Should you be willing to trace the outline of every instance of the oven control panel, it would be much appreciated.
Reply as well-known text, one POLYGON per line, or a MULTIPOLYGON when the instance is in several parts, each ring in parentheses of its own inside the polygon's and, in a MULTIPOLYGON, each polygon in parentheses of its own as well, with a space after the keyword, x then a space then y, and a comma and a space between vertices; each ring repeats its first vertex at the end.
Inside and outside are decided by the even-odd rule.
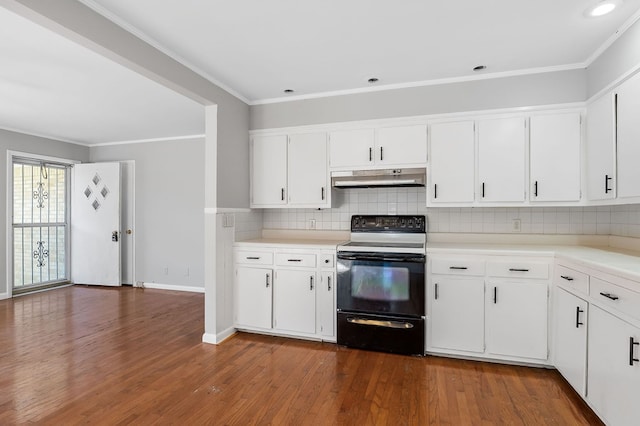
POLYGON ((353 215, 351 221, 351 232, 383 232, 406 233, 426 233, 426 219, 424 215, 385 215, 381 216, 373 215, 353 215))

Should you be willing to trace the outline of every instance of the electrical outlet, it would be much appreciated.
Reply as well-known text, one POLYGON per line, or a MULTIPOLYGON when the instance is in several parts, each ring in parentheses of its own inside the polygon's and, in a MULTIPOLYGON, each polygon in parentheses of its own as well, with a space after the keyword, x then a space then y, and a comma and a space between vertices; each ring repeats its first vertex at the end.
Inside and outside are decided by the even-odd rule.
POLYGON ((163 271, 164 275, 168 275, 168 266, 165 266, 163 269, 163 271))
POLYGON ((316 229, 316 219, 310 219, 309 222, 309 229, 316 229))
POLYGON ((513 219, 512 222, 512 232, 521 232, 521 220, 519 219, 513 219))

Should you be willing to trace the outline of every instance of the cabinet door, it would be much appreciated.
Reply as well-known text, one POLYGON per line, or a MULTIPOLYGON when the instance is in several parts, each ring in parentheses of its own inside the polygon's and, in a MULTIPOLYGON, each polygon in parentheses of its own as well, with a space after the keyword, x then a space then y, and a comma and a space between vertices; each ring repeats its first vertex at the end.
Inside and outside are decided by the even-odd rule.
POLYGON ((430 155, 431 163, 430 171, 431 181, 429 188, 430 193, 429 200, 433 203, 458 202, 474 202, 474 196, 475 155, 474 144, 474 121, 461 121, 463 122, 439 123, 431 125, 430 155))
POLYGON ((616 183, 615 174, 616 166, 615 125, 614 96, 607 94, 587 106, 586 125, 586 162, 587 196, 589 200, 615 199, 615 189, 616 183))
POLYGON ((589 314, 588 361, 588 389, 587 398, 595 409, 604 419, 607 424, 614 425, 638 425, 637 408, 640 404, 640 394, 637 389, 640 384, 640 363, 630 358, 640 358, 640 350, 638 345, 632 345, 631 338, 635 342, 640 342, 640 330, 597 307, 592 305, 589 314))
POLYGON ((525 138, 526 122, 525 118, 504 118, 500 119, 484 120, 478 122, 478 169, 480 202, 520 202, 525 200, 525 138))
POLYGON ((554 316, 555 343, 554 350, 554 365, 581 396, 586 396, 587 331, 588 307, 587 302, 556 286, 554 316))
POLYGON ((443 276, 433 276, 430 285, 428 296, 431 300, 430 320, 431 324, 430 340, 432 348, 440 348, 482 353, 484 349, 484 279, 455 278, 443 276))
POLYGON ((366 167, 374 165, 374 129, 361 129, 359 130, 335 131, 330 133, 330 146, 329 163, 331 168, 366 167))
POLYGON ((251 207, 270 206, 286 205, 287 168, 287 135, 277 135, 273 136, 253 136, 252 145, 251 203, 251 207))
POLYGON ((239 267, 236 270, 235 285, 236 325, 255 328, 272 329, 272 270, 261 268, 239 267))
POLYGON ((316 276, 315 272, 295 270, 277 270, 274 285, 274 328, 280 330, 316 334, 316 276))
POLYGON ((425 165, 427 160, 427 129, 426 125, 409 126, 381 128, 377 130, 377 136, 375 148, 375 160, 377 164, 384 165, 404 166, 411 165, 425 165))
POLYGON ((510 282, 490 282, 487 288, 487 352, 491 354, 539 359, 543 360, 547 359, 547 281, 525 282, 510 282))
POLYGON ((321 272, 319 286, 317 289, 317 293, 318 304, 317 304, 319 324, 318 331, 323 337, 330 338, 329 340, 335 339, 335 323, 336 317, 335 296, 335 274, 332 272, 321 272))
POLYGON ((310 134, 297 134, 289 136, 288 155, 288 199, 289 205, 300 207, 327 207, 329 198, 328 181, 327 146, 326 133, 314 133, 310 134))
POLYGON ((530 120, 530 201, 543 201, 547 202, 562 201, 579 201, 581 192, 580 185, 580 163, 581 155, 580 148, 581 126, 579 113, 564 113, 548 115, 532 116, 530 120))
POLYGON ((618 179, 617 188, 617 197, 631 197, 640 196, 640 166, 640 126, 638 126, 638 117, 640 117, 640 73, 620 85, 617 92, 617 175, 618 179))

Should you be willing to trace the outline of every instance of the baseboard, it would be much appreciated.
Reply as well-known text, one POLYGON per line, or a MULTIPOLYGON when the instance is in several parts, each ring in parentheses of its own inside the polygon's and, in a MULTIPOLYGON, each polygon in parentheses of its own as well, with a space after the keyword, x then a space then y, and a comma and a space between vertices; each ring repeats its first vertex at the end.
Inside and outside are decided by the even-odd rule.
POLYGON ((0 300, 8 299, 10 298, 10 294, 8 293, 3 293, 1 294, 0 295, 0 300))
POLYGON ((208 333, 204 333, 202 339, 203 343, 214 344, 219 344, 235 334, 236 333, 236 329, 231 327, 219 333, 215 334, 208 333))
MULTIPOLYGON (((167 290, 176 291, 193 292, 200 293, 204 293, 205 291, 204 287, 188 286, 172 285, 168 284, 154 283, 143 282, 142 285, 144 288, 155 289, 167 290)), ((138 287, 140 285, 135 285, 138 287)))

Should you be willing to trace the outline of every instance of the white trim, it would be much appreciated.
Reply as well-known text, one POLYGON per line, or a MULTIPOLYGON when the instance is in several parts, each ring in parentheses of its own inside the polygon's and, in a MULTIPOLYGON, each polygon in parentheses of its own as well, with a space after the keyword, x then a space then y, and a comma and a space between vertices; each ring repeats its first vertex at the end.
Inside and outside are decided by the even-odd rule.
POLYGON ((386 85, 340 90, 295 96, 266 99, 253 101, 249 103, 250 106, 279 103, 338 96, 358 94, 391 90, 457 83, 518 76, 582 69, 586 68, 586 63, 578 63, 564 65, 517 70, 482 74, 429 80, 403 83, 390 84, 386 85))
POLYGON ((615 89, 626 80, 628 79, 640 71, 640 63, 638 63, 622 74, 593 95, 587 99, 586 103, 588 104, 596 100, 600 97, 606 94, 606 93, 615 89))
POLYGON ((231 327, 216 334, 206 333, 203 334, 202 341, 203 343, 214 344, 220 344, 232 336, 236 333, 236 329, 233 327, 231 327))
POLYGON ((88 147, 91 146, 85 142, 81 142, 69 139, 65 139, 58 137, 49 136, 42 134, 37 133, 15 128, 5 127, 7 126, 2 126, 0 129, 15 133, 23 134, 24 135, 36 137, 45 139, 55 141, 88 147))
POLYGON ((503 114, 508 115, 522 113, 532 114, 539 113, 548 113, 562 111, 576 111, 585 108, 586 102, 576 102, 572 103, 555 104, 532 106, 516 107, 482 110, 477 110, 416 116, 365 120, 328 123, 287 127, 249 130, 249 135, 291 134, 310 132, 343 130, 369 128, 388 127, 393 126, 419 124, 429 124, 433 121, 439 121, 452 120, 469 117, 478 118, 485 116, 495 116, 498 114, 503 114))
POLYGON ((614 42, 618 39, 630 28, 640 19, 640 9, 629 18, 629 19, 625 21, 621 27, 613 34, 599 47, 589 56, 585 62, 585 65, 588 67, 610 47, 612 46, 614 42))
MULTIPOLYGON (((142 284, 143 288, 165 290, 178 291, 200 293, 204 293, 205 291, 204 287, 190 286, 173 285, 169 284, 153 283, 143 282, 142 284)), ((135 285, 139 287, 139 284, 135 285)))
POLYGON ((204 211, 205 214, 209 214, 230 213, 248 213, 252 211, 252 209, 248 208, 205 208, 204 211))
POLYGON ((167 56, 220 88, 247 104, 251 104, 249 100, 231 87, 221 82, 203 70, 197 67, 185 59, 165 47, 148 35, 118 16, 92 0, 78 0, 92 10, 143 41, 167 56))
POLYGON ((131 140, 99 143, 87 145, 87 146, 92 147, 112 146, 117 145, 138 144, 145 143, 149 143, 171 141, 181 141, 202 139, 206 138, 204 134, 195 134, 193 135, 175 136, 143 139, 135 140, 131 140))

